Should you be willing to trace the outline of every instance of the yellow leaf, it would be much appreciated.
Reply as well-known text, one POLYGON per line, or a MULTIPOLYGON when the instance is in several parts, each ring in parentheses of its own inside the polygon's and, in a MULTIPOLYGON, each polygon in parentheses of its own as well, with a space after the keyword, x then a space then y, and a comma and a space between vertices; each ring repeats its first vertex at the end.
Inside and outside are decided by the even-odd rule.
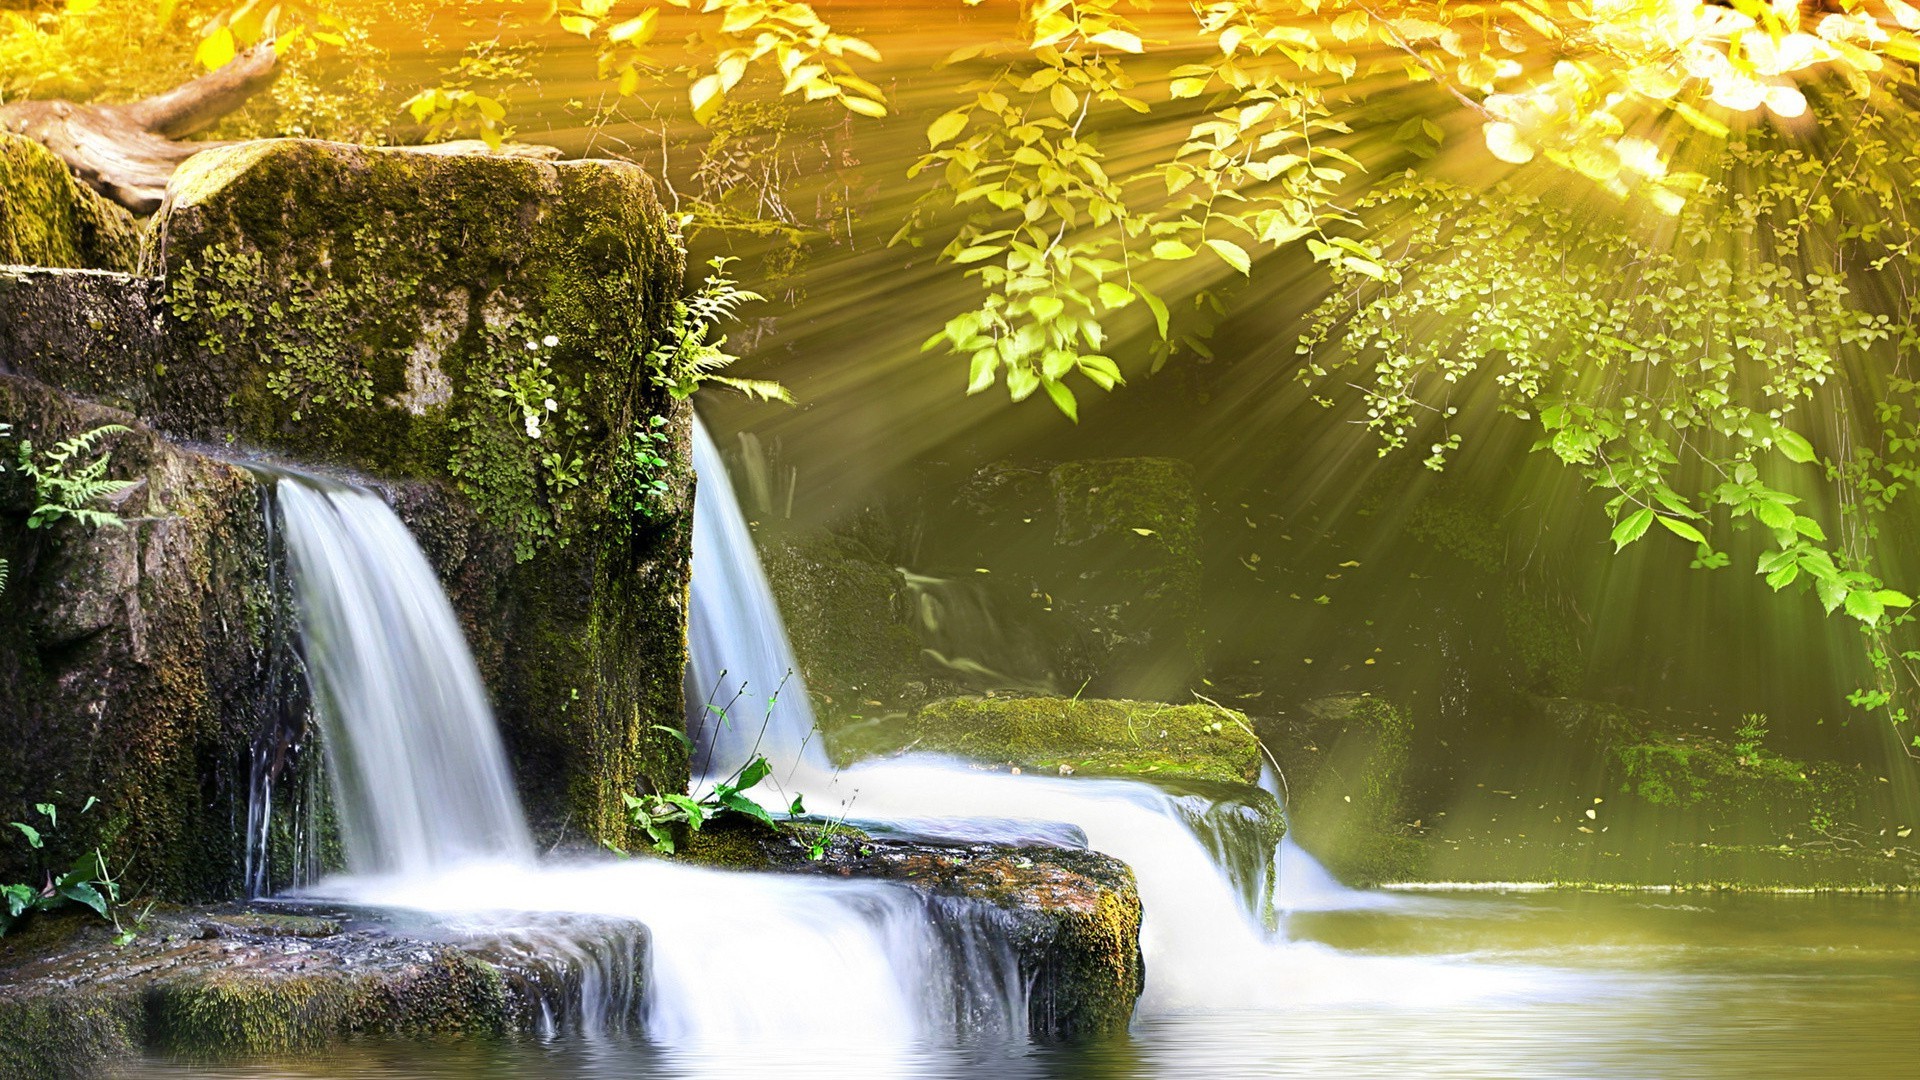
POLYGON ((218 69, 233 60, 236 54, 235 39, 230 29, 224 25, 217 28, 201 42, 196 51, 195 60, 208 70, 218 69))
POLYGON ((842 104, 850 111, 860 115, 876 118, 887 116, 888 111, 884 104, 870 99, 850 95, 846 95, 841 98, 842 104))
POLYGON ((1137 54, 1143 51, 1141 39, 1135 34, 1123 30, 1112 29, 1093 35, 1088 39, 1093 43, 1107 46, 1124 52, 1137 54))
POLYGON ((695 81, 689 91, 696 122, 704 125, 716 114, 723 98, 719 76, 710 74, 695 81))
POLYGON ((561 28, 567 32, 577 34, 585 38, 590 38, 598 24, 595 20, 580 16, 565 16, 560 21, 561 28))
POLYGON ((645 42, 651 38, 658 9, 650 9, 639 16, 621 22, 608 31, 608 40, 615 44, 631 42, 637 44, 645 42))
POLYGON ((928 128, 927 135, 930 146, 935 148, 956 137, 965 129, 967 122, 967 115, 957 109, 939 116, 928 128))

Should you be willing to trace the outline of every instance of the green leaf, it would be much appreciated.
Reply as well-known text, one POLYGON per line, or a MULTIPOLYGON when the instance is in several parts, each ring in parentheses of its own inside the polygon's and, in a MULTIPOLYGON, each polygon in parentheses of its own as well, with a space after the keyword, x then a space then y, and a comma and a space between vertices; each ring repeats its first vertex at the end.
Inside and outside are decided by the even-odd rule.
POLYGON ((1077 424, 1077 403, 1071 391, 1064 383, 1057 380, 1048 379, 1043 381, 1043 386, 1056 407, 1071 421, 1077 424))
POLYGON ((1159 297, 1142 286, 1135 284, 1134 290, 1147 305, 1153 314, 1156 321, 1159 335, 1163 340, 1167 339, 1169 326, 1169 316, 1167 307, 1159 297))
POLYGON ((956 137, 965 129, 968 119, 967 114, 959 110, 954 110, 941 115, 928 127, 927 136, 930 146, 935 148, 956 137))
POLYGON ((1816 456, 1813 448, 1807 439, 1795 432, 1783 428, 1776 431, 1774 438, 1776 444, 1783 454, 1795 463, 1805 464, 1814 461, 1816 456))
POLYGON ((107 902, 94 885, 85 881, 68 881, 64 879, 57 885, 56 890, 61 896, 89 907, 102 917, 107 916, 107 902))
POLYGON ((1231 267, 1244 275, 1250 275, 1251 260, 1249 254, 1237 244, 1223 239, 1207 239, 1204 244, 1231 267))
POLYGON ((768 826, 778 828, 777 823, 765 809, 757 803, 739 794, 730 792, 721 796, 718 801, 728 809, 762 822, 768 826))
POLYGON ((1134 300, 1134 292, 1120 284, 1113 282, 1102 282, 1098 285, 1097 292, 1098 298, 1103 305, 1109 309, 1117 309, 1125 306, 1134 300))
POLYGON ((21 822, 15 821, 9 823, 24 836, 33 849, 40 849, 45 846, 40 832, 33 827, 21 822))
POLYGON ((1847 593, 1844 604, 1847 614, 1870 625, 1876 624, 1884 612, 1884 606, 1872 591, 1864 590, 1852 590, 1847 593))
POLYGON ((1914 601, 1905 594, 1896 590, 1887 589, 1874 592, 1873 596, 1876 601, 1885 607, 1908 607, 1913 605, 1914 601))
POLYGON ((1651 508, 1642 508, 1620 521, 1612 531, 1611 538, 1615 544, 1617 552, 1642 537, 1651 525, 1656 515, 1651 508))
POLYGON ((1708 541, 1699 529, 1686 521, 1671 517, 1659 516, 1659 523, 1676 535, 1697 544, 1704 544, 1708 541))
POLYGON ((1176 261, 1190 258, 1197 254, 1195 250, 1186 244, 1177 240, 1167 239, 1155 242, 1151 248, 1151 254, 1153 258, 1166 261, 1176 261))
POLYGON ((1779 531, 1794 531, 1796 515, 1786 504, 1769 499, 1757 500, 1753 505, 1754 514, 1768 528, 1779 531))

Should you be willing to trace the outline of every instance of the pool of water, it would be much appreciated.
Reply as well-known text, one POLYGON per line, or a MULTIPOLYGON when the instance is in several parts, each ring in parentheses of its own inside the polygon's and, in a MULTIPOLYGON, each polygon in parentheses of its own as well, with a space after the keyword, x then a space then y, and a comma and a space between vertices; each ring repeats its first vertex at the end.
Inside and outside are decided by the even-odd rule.
MULTIPOLYGON (((797 1054, 772 1045, 689 1050, 632 1039, 563 1038, 547 1044, 367 1043, 312 1059, 209 1066, 153 1060, 124 1071, 123 1077, 383 1080, 514 1077, 605 1079, 650 1077, 1112 1077, 1562 1077, 1601 1078, 1908 1077, 1920 1070, 1920 901, 1907 897, 1534 892, 1395 896, 1386 906, 1292 916, 1285 1008, 1142 1016, 1128 1037, 1085 1046, 845 1047, 797 1054)), ((750 993, 805 992, 753 985, 750 993)))

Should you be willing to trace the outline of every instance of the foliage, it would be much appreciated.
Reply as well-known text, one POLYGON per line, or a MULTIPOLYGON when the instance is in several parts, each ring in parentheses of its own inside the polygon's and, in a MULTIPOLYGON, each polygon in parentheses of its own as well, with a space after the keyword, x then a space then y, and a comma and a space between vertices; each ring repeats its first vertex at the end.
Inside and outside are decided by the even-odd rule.
POLYGON ((628 474, 627 486, 633 493, 632 512, 648 518, 655 517, 661 502, 671 493, 671 483, 667 474, 672 464, 666 455, 671 453, 672 441, 665 416, 653 415, 643 424, 636 420, 627 435, 621 464, 628 474))
POLYGON ((1820 832, 1834 828, 1853 807, 1854 792, 1849 785, 1803 762, 1782 756, 1763 744, 1769 731, 1766 716, 1747 713, 1729 742, 1702 736, 1661 736, 1617 746, 1612 749, 1624 775, 1623 790, 1655 806, 1681 811, 1718 814, 1751 812, 1789 827, 1808 826, 1820 832))
POLYGON ((122 425, 110 424, 96 427, 61 442, 36 457, 31 440, 21 440, 16 465, 33 483, 36 506, 26 522, 30 529, 48 528, 67 518, 92 528, 121 528, 124 523, 118 515, 91 505, 133 487, 138 481, 112 480, 105 477, 112 458, 110 450, 83 464, 76 464, 73 459, 91 454, 103 438, 130 430, 122 425))
POLYGON ((456 64, 443 70, 440 84, 421 90, 402 105, 415 122, 425 126, 426 142, 436 142, 462 131, 471 129, 490 146, 497 149, 514 135, 514 129, 506 123, 509 90, 515 84, 531 81, 530 49, 505 46, 495 38, 470 43, 456 64))
POLYGON ((658 384, 666 388, 675 400, 685 400, 705 384, 724 386, 760 400, 792 401, 791 395, 778 383, 732 377, 720 374, 740 358, 723 350, 727 339, 707 340, 721 322, 736 319, 739 306, 764 299, 759 294, 738 288, 738 283, 725 274, 732 257, 718 256, 709 261, 710 271, 700 288, 675 302, 663 340, 653 348, 648 358, 658 384))
MULTIPOLYGON (((0 936, 32 912, 55 910, 73 903, 84 906, 104 918, 112 918, 110 908, 119 899, 119 884, 110 876, 103 851, 97 846, 80 855, 71 865, 57 872, 44 864, 49 840, 58 827, 58 806, 51 801, 34 803, 35 822, 11 821, 7 825, 33 850, 41 883, 0 884, 0 936)), ((85 815, 97 805, 97 800, 89 797, 78 812, 85 815)))
MULTIPOLYGON (((674 793, 641 795, 623 794, 622 798, 633 824, 647 833, 655 850, 664 854, 674 854, 675 844, 672 829, 679 824, 696 831, 718 816, 729 812, 738 813, 775 828, 776 822, 767 810, 744 793, 762 782, 772 769, 765 757, 757 755, 731 776, 717 783, 706 793, 698 797, 674 793)), ((797 799, 792 813, 801 813, 797 799)))

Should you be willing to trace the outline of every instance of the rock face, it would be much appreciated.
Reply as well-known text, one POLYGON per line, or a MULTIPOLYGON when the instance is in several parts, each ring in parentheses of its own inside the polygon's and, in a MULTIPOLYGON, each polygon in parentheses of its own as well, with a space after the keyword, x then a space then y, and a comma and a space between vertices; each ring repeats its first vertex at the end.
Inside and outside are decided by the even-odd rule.
POLYGON ((1296 836, 1311 850, 1322 854, 1329 868, 1344 881, 1361 885, 1406 879, 1415 857, 1405 826, 1409 766, 1412 758, 1413 726, 1406 709, 1390 701, 1367 695, 1339 695, 1307 701, 1301 709, 1310 719, 1312 751, 1288 753, 1286 762, 1296 836))
POLYGON ((1144 984, 1144 966, 1139 947, 1141 903, 1133 872, 1119 861, 1095 852, 1048 847, 1009 847, 994 845, 939 846, 869 837, 851 828, 836 828, 822 838, 819 825, 770 830, 751 825, 723 824, 692 836, 686 853, 694 860, 739 869, 762 869, 894 881, 922 890, 938 900, 983 908, 1015 947, 1028 991, 1031 1034, 1042 1039, 1082 1039, 1125 1032, 1144 984), (820 844, 819 858, 813 858, 812 844, 820 844))
POLYGON ((138 230, 130 213, 78 182, 65 164, 38 143, 10 133, 0 132, 0 264, 133 271, 139 252, 138 230))
POLYGON ((582 955, 622 957, 590 975, 625 983, 609 992, 630 1013, 637 1010, 644 959, 645 932, 634 925, 554 928, 576 946, 535 957, 527 951, 528 933, 510 939, 424 937, 347 919, 238 911, 185 912, 155 916, 133 945, 108 946, 109 927, 73 918, 39 920, 29 932, 0 940, 0 1076, 90 1077, 151 1049, 205 1059, 314 1052, 354 1036, 515 1038, 539 1035, 547 1023, 577 1020, 581 1007, 582 955), (578 947, 597 938, 615 948, 578 947))
MULTIPOLYGON (((91 529, 69 519, 35 530, 23 524, 38 502, 33 485, 16 467, 20 446, 7 444, 8 468, 0 478, 0 555, 10 566, 0 611, 0 803, 11 817, 50 799, 62 814, 52 853, 61 868, 97 843, 134 858, 127 881, 153 895, 195 897, 229 894, 239 888, 250 754, 257 733, 275 724, 282 708, 300 709, 297 680, 284 678, 286 603, 274 592, 261 485, 246 470, 180 449, 124 413, 76 399, 24 378, 0 375, 0 415, 39 457, 61 440, 110 424, 129 425, 82 459, 111 452, 110 475, 135 482, 112 502, 125 527, 91 529), (89 796, 102 801, 90 814, 77 813, 89 796)), ((26 880, 28 852, 16 839, 0 845, 0 881, 26 880)))
POLYGON ((1206 705, 1171 705, 1138 701, 997 696, 938 700, 893 723, 859 731, 859 749, 874 753, 903 749, 951 754, 1036 772, 1154 777, 1245 784, 1257 782, 1262 765, 1259 744, 1243 715, 1206 705))
MULTIPOLYGON (((109 402, 145 422, 108 475, 148 481, 128 495, 128 531, 26 530, 26 490, 11 475, 0 543, 15 572, 0 628, 22 673, 1 690, 19 737, 0 745, 0 791, 9 816, 56 790, 103 799, 103 811, 151 821, 124 849, 155 860, 154 894, 185 899, 232 893, 239 879, 250 752, 302 746, 297 718, 257 716, 269 676, 259 584, 270 566, 260 492, 244 472, 166 438, 326 470, 383 488, 436 564, 479 658, 531 818, 550 837, 627 840, 621 794, 635 789, 684 790, 681 699, 692 488, 687 407, 672 400, 652 347, 669 329, 682 260, 647 177, 629 165, 421 153, 273 140, 210 151, 186 166, 150 231, 150 279, 90 270, 0 269, 0 372, 13 374, 0 416, 37 440, 67 437, 109 402), (665 469, 634 463, 633 436, 661 424, 673 440, 665 469), (181 769, 152 767, 122 788, 142 747, 181 769), (132 805, 160 782, 172 796, 165 806, 132 805)), ((29 230, 15 194, 4 219, 16 235, 39 234, 94 212, 91 192, 68 185, 66 211, 33 204, 41 225, 29 230)), ((5 256, 56 260, 44 244, 5 256)))

